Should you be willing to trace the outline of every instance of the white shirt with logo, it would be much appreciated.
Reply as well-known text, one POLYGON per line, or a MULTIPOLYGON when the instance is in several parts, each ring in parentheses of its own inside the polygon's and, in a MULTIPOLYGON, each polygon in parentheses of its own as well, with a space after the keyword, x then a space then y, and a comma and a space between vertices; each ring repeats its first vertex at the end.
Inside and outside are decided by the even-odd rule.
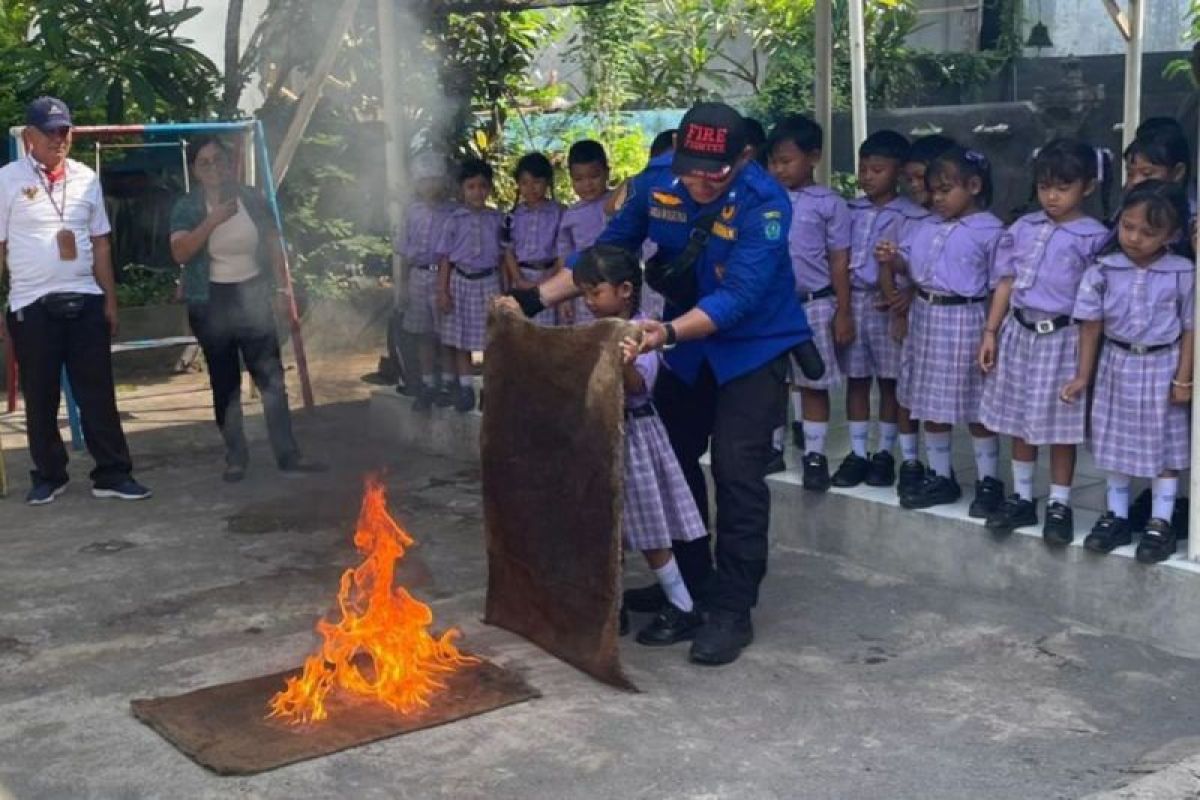
POLYGON ((111 232, 99 179, 94 170, 75 160, 67 159, 65 177, 52 184, 47 177, 35 172, 35 162, 27 157, 0 167, 0 241, 7 244, 6 264, 10 279, 9 307, 15 312, 48 294, 62 292, 104 294, 95 278, 92 238, 105 235, 111 232), (69 261, 60 258, 57 237, 63 227, 75 234, 76 258, 69 261), (54 191, 53 203, 47 194, 47 185, 54 191), (65 212, 60 220, 55 204, 65 212))

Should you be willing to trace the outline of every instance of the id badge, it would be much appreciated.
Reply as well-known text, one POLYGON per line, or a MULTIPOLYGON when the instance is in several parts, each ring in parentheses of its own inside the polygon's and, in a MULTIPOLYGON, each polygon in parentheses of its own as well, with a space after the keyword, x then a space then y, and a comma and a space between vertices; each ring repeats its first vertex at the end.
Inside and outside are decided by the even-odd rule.
POLYGON ((56 238, 59 256, 62 261, 74 261, 77 257, 77 248, 75 236, 73 232, 67 229, 60 229, 57 233, 56 238))

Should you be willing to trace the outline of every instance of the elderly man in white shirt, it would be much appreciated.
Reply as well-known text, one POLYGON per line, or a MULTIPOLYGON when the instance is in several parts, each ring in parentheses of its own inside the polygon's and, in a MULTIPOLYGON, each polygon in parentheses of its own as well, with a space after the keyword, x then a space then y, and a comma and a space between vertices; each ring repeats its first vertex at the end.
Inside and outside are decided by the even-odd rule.
POLYGON ((71 118, 65 102, 44 96, 29 104, 23 137, 28 155, 0 168, 0 276, 7 268, 11 281, 5 323, 16 353, 25 402, 28 443, 34 466, 27 502, 32 505, 48 504, 66 489, 68 456, 59 431, 60 375, 64 366, 80 407, 85 441, 96 465, 91 474, 94 497, 144 500, 152 493, 133 479, 131 461, 116 406, 111 364, 111 339, 117 328, 118 313, 107 217, 98 175, 84 164, 68 158, 71 141, 71 118))

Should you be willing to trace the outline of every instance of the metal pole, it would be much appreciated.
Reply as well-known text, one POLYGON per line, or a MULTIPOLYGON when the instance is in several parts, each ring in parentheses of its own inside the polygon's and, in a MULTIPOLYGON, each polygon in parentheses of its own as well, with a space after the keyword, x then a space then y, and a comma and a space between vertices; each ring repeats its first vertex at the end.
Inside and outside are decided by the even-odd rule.
MULTIPOLYGON (((403 216, 401 193, 405 175, 405 158, 408 146, 400 108, 400 84, 397 66, 395 42, 396 26, 394 0, 378 0, 378 20, 384 119, 386 127, 384 147, 386 183, 385 188, 386 206, 392 242, 400 235, 403 216)), ((394 303, 398 309, 405 295, 405 277, 400 256, 393 247, 392 268, 394 303)))
MULTIPOLYGON (((849 0, 849 26, 852 108, 852 129, 854 153, 856 158, 859 147, 866 138, 867 134, 865 35, 863 0, 849 0)), ((832 156, 827 156, 825 160, 829 160, 832 156)))
MULTIPOLYGON (((1129 12, 1128 16, 1129 36, 1127 43, 1125 67, 1122 151, 1130 145, 1135 137, 1140 120, 1143 41, 1144 30, 1145 0, 1129 0, 1129 12)), ((1122 178, 1124 183, 1124 162, 1122 158, 1122 178)))
POLYGON ((816 169, 816 181, 827 185, 831 175, 831 154, 830 149, 832 121, 832 92, 833 60, 832 35, 832 0, 816 0, 814 9, 815 53, 814 114, 823 131, 823 156, 816 169))

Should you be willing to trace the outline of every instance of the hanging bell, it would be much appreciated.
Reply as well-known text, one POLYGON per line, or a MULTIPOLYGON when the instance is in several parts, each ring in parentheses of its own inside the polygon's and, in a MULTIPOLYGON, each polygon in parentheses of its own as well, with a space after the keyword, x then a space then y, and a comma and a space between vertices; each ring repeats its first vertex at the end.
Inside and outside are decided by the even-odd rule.
POLYGON ((1028 39, 1025 44, 1026 47, 1040 49, 1053 47, 1053 43, 1049 35, 1047 26, 1039 20, 1031 29, 1028 39))

